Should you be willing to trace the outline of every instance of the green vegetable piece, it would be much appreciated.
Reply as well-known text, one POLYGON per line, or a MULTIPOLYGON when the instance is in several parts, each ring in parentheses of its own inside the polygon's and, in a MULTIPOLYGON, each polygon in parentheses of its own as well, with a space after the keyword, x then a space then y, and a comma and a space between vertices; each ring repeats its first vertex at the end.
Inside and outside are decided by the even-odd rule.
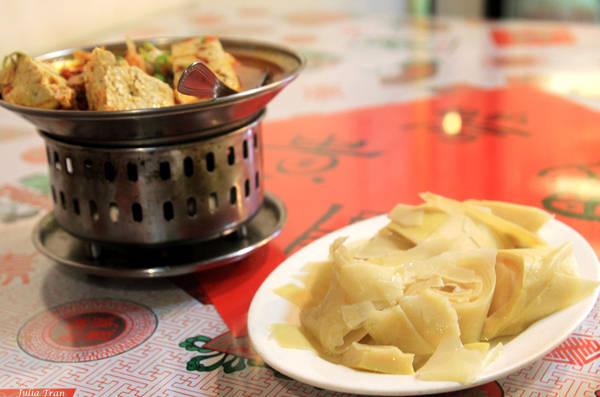
POLYGON ((151 55, 144 47, 139 47, 138 51, 139 53, 145 61, 150 62, 152 62, 151 55))
POLYGON ((168 54, 163 52, 162 54, 161 54, 155 59, 154 64, 154 69, 157 70, 162 70, 168 63, 168 58, 169 58, 168 54))
POLYGON ((5 56, 2 63, 2 67, 5 68, 11 63, 15 64, 18 62, 18 58, 22 56, 26 56, 23 52, 17 51, 15 51, 5 56))

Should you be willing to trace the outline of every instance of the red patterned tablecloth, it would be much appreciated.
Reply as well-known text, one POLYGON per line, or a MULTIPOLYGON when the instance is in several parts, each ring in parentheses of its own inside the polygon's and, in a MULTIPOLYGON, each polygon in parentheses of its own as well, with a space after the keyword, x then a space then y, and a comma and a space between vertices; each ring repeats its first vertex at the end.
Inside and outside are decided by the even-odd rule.
MULTIPOLYGON (((262 131, 265 157, 265 187, 285 202, 289 217, 281 235, 240 263, 197 274, 168 280, 125 281, 86 276, 60 267, 36 252, 29 239, 34 222, 51 209, 43 143, 28 123, 1 109, 0 134, 0 395, 142 396, 169 395, 275 396, 322 396, 336 394, 291 380, 266 366, 250 349, 245 329, 246 314, 251 298, 262 281, 281 261, 316 238, 355 221, 387 212, 396 202, 417 203, 419 192, 430 191, 458 199, 473 198, 503 200, 543 207, 583 235, 599 253, 600 243, 600 61, 595 50, 600 28, 583 25, 513 22, 489 24, 478 21, 440 20, 412 20, 389 14, 356 14, 346 11, 327 12, 243 6, 209 10, 193 6, 102 37, 97 41, 142 36, 212 34, 260 38, 295 46, 309 61, 301 77, 272 102, 262 131), (460 117, 461 127, 457 134, 446 134, 441 123, 449 114, 460 117)), ((507 377, 485 385, 451 394, 457 396, 600 396, 600 307, 599 303, 571 336, 547 356, 507 377)))

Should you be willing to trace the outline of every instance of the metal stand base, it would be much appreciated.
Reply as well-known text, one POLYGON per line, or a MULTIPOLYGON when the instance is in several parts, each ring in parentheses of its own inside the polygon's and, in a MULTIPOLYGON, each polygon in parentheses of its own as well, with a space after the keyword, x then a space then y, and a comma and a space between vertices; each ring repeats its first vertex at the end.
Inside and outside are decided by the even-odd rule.
POLYGON ((258 213, 249 221, 232 233, 210 241, 191 242, 158 246, 134 246, 128 245, 116 246, 100 244, 79 238, 68 233, 57 223, 52 212, 40 220, 33 232, 33 240, 36 247, 42 254, 64 265, 79 269, 87 273, 110 277, 127 278, 145 278, 174 276, 198 271, 239 261, 278 235, 286 221, 286 211, 282 202, 274 195, 265 192, 264 201, 258 213))

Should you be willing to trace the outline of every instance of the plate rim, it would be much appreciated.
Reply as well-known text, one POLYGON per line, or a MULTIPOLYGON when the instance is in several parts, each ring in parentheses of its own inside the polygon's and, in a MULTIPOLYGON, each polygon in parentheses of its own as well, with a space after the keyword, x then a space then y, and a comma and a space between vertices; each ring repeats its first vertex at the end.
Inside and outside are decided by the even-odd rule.
MULTIPOLYGON (((351 373, 366 374, 380 378, 391 377, 411 377, 412 388, 387 388, 377 387, 358 389, 344 385, 344 380, 336 382, 331 379, 324 381, 316 380, 298 373, 285 366, 281 366, 278 360, 273 360, 270 354, 265 354, 260 337, 260 330, 257 329, 260 316, 260 300, 275 287, 270 285, 282 274, 290 273, 284 279, 291 280, 290 276, 298 273, 299 269, 293 269, 294 262, 302 262, 301 257, 308 251, 314 250, 321 245, 328 247, 331 241, 343 235, 350 235, 351 230, 363 228, 380 228, 386 223, 387 214, 382 214, 337 229, 313 241, 288 257, 267 276, 254 295, 248 313, 248 337, 253 348, 266 363, 278 371, 294 379, 310 385, 337 392, 378 395, 421 395, 450 392, 475 387, 505 377, 542 358, 563 342, 582 323, 592 310, 600 293, 600 286, 589 296, 573 305, 536 322, 523 332, 543 325, 545 320, 570 309, 581 307, 581 311, 570 325, 559 331, 550 345, 546 346, 536 354, 528 356, 522 361, 513 366, 504 367, 489 374, 485 373, 474 381, 466 384, 446 381, 430 381, 418 380, 412 375, 397 375, 368 373, 330 363, 307 350, 274 347, 281 352, 296 351, 295 355, 305 355, 305 359, 321 361, 334 366, 343 368, 351 373)), ((595 252, 587 240, 577 231, 565 223, 553 218, 539 230, 537 235, 552 232, 557 228, 563 242, 572 241, 576 255, 575 244, 583 246, 584 254, 593 256, 593 264, 589 265, 594 273, 593 279, 600 280, 600 263, 595 252)), ((295 306, 281 297, 277 297, 287 306, 293 310, 295 306)), ((349 241, 367 236, 349 236, 349 241)), ((310 256, 303 263, 318 259, 310 256)), ((263 336, 269 333, 265 328, 263 336)), ((519 335, 510 341, 518 340, 519 335)), ((268 334, 265 340, 271 340, 268 334)), ((488 368, 495 366, 492 362, 488 368)), ((280 280, 278 285, 284 285, 280 280)), ((581 266, 578 261, 579 271, 581 266)), ((370 230, 370 236, 374 230, 370 230)))

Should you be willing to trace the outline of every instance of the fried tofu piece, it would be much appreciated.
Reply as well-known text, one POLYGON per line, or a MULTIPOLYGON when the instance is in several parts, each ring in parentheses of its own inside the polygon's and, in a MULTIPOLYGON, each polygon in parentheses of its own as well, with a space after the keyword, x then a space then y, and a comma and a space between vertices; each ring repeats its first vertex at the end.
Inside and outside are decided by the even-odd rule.
POLYGON ((6 57, 3 68, 0 72, 0 88, 3 99, 7 102, 20 105, 46 109, 68 109, 75 108, 76 92, 68 86, 66 80, 57 73, 49 64, 36 60, 25 54, 17 52, 6 57))
POLYGON ((87 101, 90 110, 126 110, 148 108, 154 108, 174 105, 173 91, 169 85, 147 74, 137 67, 129 66, 125 60, 118 60, 113 53, 101 48, 95 48, 90 59, 85 66, 83 72, 87 101))
MULTIPOLYGON (((234 57, 225 51, 217 37, 211 36, 206 36, 202 38, 192 38, 179 43, 172 44, 171 49, 173 66, 174 84, 176 88, 183 71, 194 62, 199 60, 206 64, 217 76, 221 80, 229 87, 238 92, 241 88, 240 83, 233 67, 236 61, 234 57)), ((202 98, 184 95, 175 90, 176 102, 182 104, 200 101, 202 98)))

